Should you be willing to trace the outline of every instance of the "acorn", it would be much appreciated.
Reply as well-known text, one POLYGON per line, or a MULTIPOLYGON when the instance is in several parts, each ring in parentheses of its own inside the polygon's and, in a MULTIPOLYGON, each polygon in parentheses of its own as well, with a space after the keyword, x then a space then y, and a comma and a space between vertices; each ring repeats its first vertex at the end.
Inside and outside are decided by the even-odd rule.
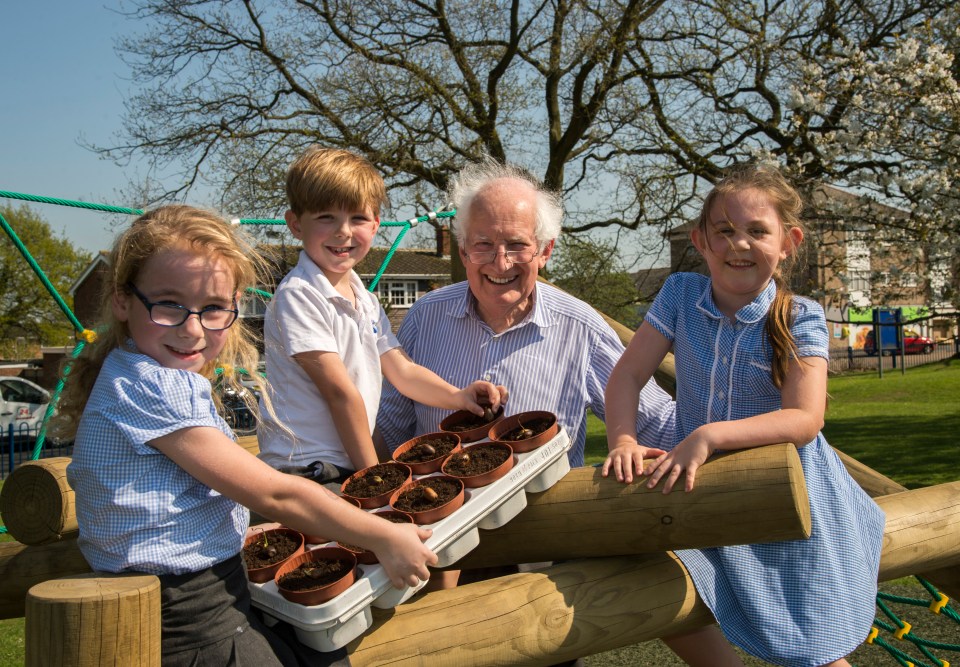
POLYGON ((484 408, 483 419, 487 422, 493 421, 495 414, 489 406, 484 408))
POLYGON ((370 477, 370 482, 373 484, 379 484, 383 483, 383 478, 378 475, 374 475, 370 477))
POLYGON ((423 487, 423 495, 430 501, 435 501, 438 497, 437 492, 432 488, 428 486, 423 487))
POLYGON ((431 445, 427 443, 421 443, 419 447, 421 454, 427 456, 434 456, 436 453, 436 448, 431 445))

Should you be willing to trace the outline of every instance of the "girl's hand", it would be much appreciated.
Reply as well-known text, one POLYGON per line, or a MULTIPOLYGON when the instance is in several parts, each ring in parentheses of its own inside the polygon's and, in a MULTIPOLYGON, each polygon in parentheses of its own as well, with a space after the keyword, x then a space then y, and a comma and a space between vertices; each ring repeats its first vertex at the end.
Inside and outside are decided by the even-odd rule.
POLYGON ((391 524, 382 546, 376 546, 372 549, 389 577, 394 587, 400 589, 406 586, 416 586, 422 581, 428 580, 430 576, 427 566, 437 565, 438 557, 422 542, 432 535, 432 530, 409 524, 391 524))
POLYGON ((602 476, 606 477, 612 469, 618 481, 628 484, 632 482, 635 475, 639 477, 644 474, 643 467, 644 456, 648 459, 657 457, 666 454, 664 450, 642 446, 638 444, 622 444, 611 450, 602 467, 602 476))
POLYGON ((651 489, 655 487, 660 480, 664 480, 663 494, 669 494, 682 473, 686 472, 684 487, 687 492, 692 491, 694 487, 696 471, 713 452, 713 448, 698 428, 668 453, 657 460, 647 473, 649 480, 646 486, 651 489))
POLYGON ((462 408, 468 410, 478 416, 483 416, 488 409, 495 413, 499 410, 500 406, 507 402, 509 392, 506 387, 483 381, 475 381, 457 392, 462 408))

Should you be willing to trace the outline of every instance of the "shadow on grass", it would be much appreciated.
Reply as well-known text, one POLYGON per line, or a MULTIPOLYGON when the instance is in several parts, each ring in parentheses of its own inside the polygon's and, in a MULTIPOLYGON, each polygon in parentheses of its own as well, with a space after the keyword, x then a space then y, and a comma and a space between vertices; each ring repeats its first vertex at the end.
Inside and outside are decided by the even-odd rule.
POLYGON ((893 479, 908 488, 915 488, 959 480, 960 472, 956 463, 960 442, 960 415, 949 415, 931 425, 930 417, 919 417, 915 419, 902 415, 881 416, 870 415, 861 417, 830 419, 823 430, 824 435, 833 447, 840 450, 864 464, 893 479), (909 434, 910 446, 903 445, 904 434, 909 434))

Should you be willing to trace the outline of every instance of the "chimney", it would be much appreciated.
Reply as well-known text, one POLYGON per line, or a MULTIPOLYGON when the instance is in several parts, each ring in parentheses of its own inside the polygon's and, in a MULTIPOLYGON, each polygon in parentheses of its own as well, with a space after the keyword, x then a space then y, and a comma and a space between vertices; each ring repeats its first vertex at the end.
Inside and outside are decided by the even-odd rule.
POLYGON ((436 229, 436 253, 438 257, 445 257, 450 256, 450 230, 448 225, 439 225, 436 229))

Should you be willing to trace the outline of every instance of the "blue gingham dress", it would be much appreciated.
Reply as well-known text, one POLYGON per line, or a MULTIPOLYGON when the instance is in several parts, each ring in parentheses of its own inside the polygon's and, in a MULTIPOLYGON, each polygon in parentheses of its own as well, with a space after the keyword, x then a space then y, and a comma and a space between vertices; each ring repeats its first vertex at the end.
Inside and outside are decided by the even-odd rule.
MULTIPOLYGON (((810 501, 812 533, 809 539, 676 552, 690 573, 699 594, 712 611, 727 638, 746 651, 776 665, 812 667, 845 657, 866 639, 874 618, 877 578, 885 518, 883 512, 853 480, 821 433, 799 450, 810 501)), ((751 303, 739 310, 733 323, 722 315, 712 300, 710 279, 699 274, 671 274, 645 319, 675 345, 677 386, 677 443, 703 423, 740 419, 780 409, 781 397, 770 376, 772 352, 764 331, 767 312, 777 289, 773 282, 751 303)), ((794 296, 794 322, 791 329, 801 357, 828 357, 828 334, 822 308, 814 302, 794 296)))
POLYGON ((160 575, 198 572, 239 554, 250 517, 247 509, 201 483, 148 443, 159 437, 192 426, 213 426, 233 439, 232 431, 216 411, 212 398, 210 381, 195 372, 165 368, 149 357, 132 350, 132 340, 128 349, 115 349, 108 354, 87 403, 78 428, 71 462, 67 468, 67 479, 75 493, 79 549, 94 570, 113 572, 135 571, 160 575))

